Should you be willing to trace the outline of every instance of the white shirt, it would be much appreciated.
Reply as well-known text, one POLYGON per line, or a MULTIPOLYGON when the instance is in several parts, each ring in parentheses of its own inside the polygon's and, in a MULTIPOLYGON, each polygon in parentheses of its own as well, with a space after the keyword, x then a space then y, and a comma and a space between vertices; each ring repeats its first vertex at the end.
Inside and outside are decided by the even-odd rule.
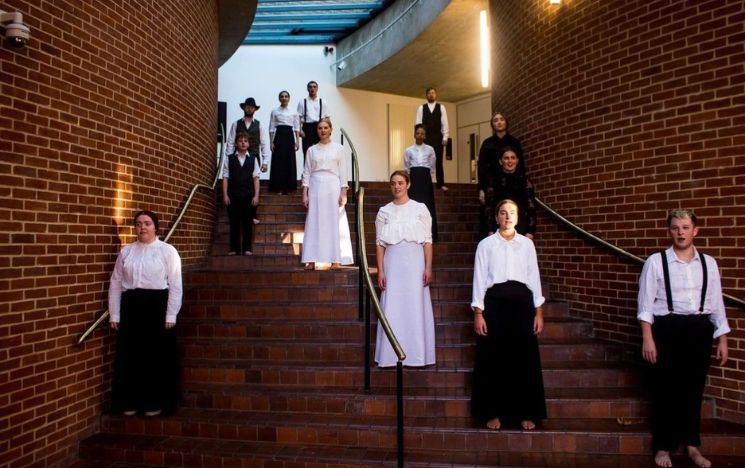
POLYGON ((109 313, 111 322, 120 322, 121 295, 125 291, 138 288, 143 289, 161 290, 168 289, 168 300, 166 314, 166 321, 174 324, 182 303, 182 291, 181 260, 179 254, 173 246, 156 239, 147 245, 138 241, 123 247, 116 261, 111 277, 109 291, 109 313))
POLYGON ((301 124, 304 123, 311 123, 320 121, 321 118, 330 117, 330 111, 326 100, 316 97, 316 99, 306 98, 302 100, 298 103, 297 110, 301 124))
MULTIPOLYGON (((268 133, 264 124, 259 122, 260 149, 259 154, 261 158, 262 164, 269 164, 271 157, 271 151, 270 149, 268 133)), ((235 138, 237 122, 233 122, 229 131, 226 142, 225 156, 235 153, 235 138)), ((247 121, 243 118, 247 128, 252 123, 253 119, 247 121)))
POLYGON ((404 163, 406 170, 409 171, 413 167, 425 167, 431 170, 435 167, 436 157, 433 147, 425 144, 419 145, 413 144, 405 150, 404 163))
MULTIPOLYGON (((221 178, 225 179, 229 178, 229 159, 226 155, 223 162, 221 178)), ((252 175, 255 179, 260 177, 260 166, 257 161, 255 161, 252 175)), ((246 153, 242 154, 238 153, 236 156, 242 168, 246 160, 247 155, 246 153)))
POLYGON ((379 209, 375 222, 376 232, 376 244, 382 246, 393 245, 403 242, 415 242, 419 244, 432 243, 432 236, 431 232, 432 218, 425 204, 411 200, 400 205, 391 202, 379 209))
POLYGON ((307 153, 305 164, 302 176, 302 186, 309 187, 310 177, 313 172, 320 171, 325 171, 330 172, 339 177, 341 187, 348 187, 347 177, 346 158, 343 148, 340 144, 333 142, 326 143, 328 144, 319 143, 310 147, 307 153))
MULTIPOLYGON (((443 136, 443 140, 448 139, 449 135, 449 131, 447 115, 444 105, 440 104, 441 118, 441 131, 443 136)), ((423 110, 422 105, 417 107, 417 112, 415 121, 415 125, 422 123, 423 110)), ((426 104, 432 113, 437 102, 433 103, 427 103, 426 104)))
MULTIPOLYGON (((675 254, 674 249, 671 247, 665 251, 669 267, 671 291, 675 314, 687 315, 699 313, 700 302, 703 282, 703 272, 699 252, 695 249, 694 257, 688 262, 681 261, 675 254)), ((661 256, 656 253, 648 257, 641 272, 637 316, 638 320, 654 324, 654 317, 668 315, 667 299, 661 260, 661 256)), ((707 288, 703 314, 710 314, 709 318, 715 328, 714 339, 731 331, 727 321, 721 287, 721 282, 717 263, 713 257, 705 255, 707 271, 707 288)))
POLYGON ((471 307, 483 310, 486 291, 495 284, 503 283, 511 280, 521 282, 529 288, 533 295, 534 308, 540 307, 545 301, 542 292, 536 252, 533 241, 524 236, 516 233, 512 240, 506 240, 498 232, 480 241, 476 252, 473 279, 473 290, 471 307))
POLYGON ((272 142, 273 141, 276 127, 282 125, 291 126, 295 132, 299 132, 299 117, 296 112, 288 107, 286 108, 280 106, 271 111, 269 130, 272 142))

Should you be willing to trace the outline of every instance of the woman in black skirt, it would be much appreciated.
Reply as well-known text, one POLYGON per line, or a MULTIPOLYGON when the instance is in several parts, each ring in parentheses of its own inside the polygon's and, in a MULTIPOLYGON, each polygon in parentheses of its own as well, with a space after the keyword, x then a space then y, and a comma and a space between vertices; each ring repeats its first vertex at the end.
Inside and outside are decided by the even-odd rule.
POLYGON ((406 149, 404 157, 404 164, 411 180, 411 186, 409 190, 409 198, 426 205, 430 213, 432 220, 432 241, 436 242, 438 238, 437 220, 436 216, 434 192, 432 180, 432 176, 436 160, 436 156, 433 147, 424 143, 426 136, 426 131, 423 124, 417 124, 415 127, 415 140, 416 144, 412 145, 406 149))
POLYGON ((269 188, 270 192, 279 192, 283 195, 290 191, 295 191, 297 187, 297 172, 296 153, 298 149, 299 135, 299 114, 289 107, 290 95, 288 91, 280 91, 279 96, 280 106, 271 111, 269 129, 272 152, 269 188))
POLYGON ((182 301, 181 259, 174 247, 161 241, 157 237, 159 222, 157 215, 150 211, 140 211, 133 217, 137 241, 124 247, 117 258, 110 281, 109 298, 110 327, 117 331, 116 350, 112 388, 112 409, 131 416, 141 411, 147 416, 158 416, 162 411, 169 412, 174 411, 180 392, 180 374, 175 325, 182 301))
POLYGON ((503 423, 519 423, 524 430, 534 430, 536 421, 546 418, 545 396, 537 337, 543 329, 543 298, 535 248, 532 241, 515 230, 518 208, 513 200, 502 200, 497 206, 498 232, 480 241, 476 252, 473 281, 473 297, 471 306, 474 312, 474 330, 478 336, 473 376, 473 389, 471 407, 473 417, 490 429, 498 431, 503 423))

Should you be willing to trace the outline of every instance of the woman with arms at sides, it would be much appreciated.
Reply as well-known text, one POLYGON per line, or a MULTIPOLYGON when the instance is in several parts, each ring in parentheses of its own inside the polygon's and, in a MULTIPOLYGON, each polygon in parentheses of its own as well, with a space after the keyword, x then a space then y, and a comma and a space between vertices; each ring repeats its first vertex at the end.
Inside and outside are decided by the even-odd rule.
MULTIPOLYGON (((433 312, 429 286, 432 275, 432 261, 433 251, 431 235, 431 217, 426 206, 409 198, 410 179, 405 171, 396 171, 389 177, 393 201, 379 209, 376 219, 376 253, 378 272, 378 284, 381 290, 381 307, 406 356, 403 364, 409 366, 425 366, 435 363, 435 337, 433 312)), ((378 327, 375 360, 381 368, 396 365, 398 359, 379 322, 378 327)))
POLYGON ((504 200, 497 204, 499 231, 481 241, 477 248, 474 266, 472 308, 474 312, 474 330, 478 336, 474 365, 471 407, 473 418, 491 430, 499 430, 503 422, 512 423, 519 422, 523 430, 534 430, 536 421, 546 418, 545 397, 537 336, 543 331, 543 298, 535 248, 532 241, 515 230, 518 217, 517 205, 512 200, 504 200))
POLYGON ((432 177, 436 159, 434 148, 424 143, 426 136, 426 131, 423 124, 417 124, 415 127, 415 144, 405 149, 404 162, 405 167, 409 174, 411 181, 411 187, 409 191, 409 197, 413 200, 425 204, 428 209, 432 219, 432 241, 436 242, 438 238, 437 221, 435 206, 435 200, 432 177))
POLYGON ((518 158, 517 172, 522 174, 526 171, 524 162, 522 146, 520 140, 508 133, 508 122, 503 112, 494 112, 491 121, 493 135, 482 142, 478 157, 478 194, 480 206, 480 234, 482 238, 493 233, 493 223, 495 216, 494 208, 496 203, 502 199, 494 194, 494 189, 499 170, 499 160, 505 146, 511 146, 518 158))
POLYGON ((157 215, 150 211, 140 211, 133 217, 137 241, 124 247, 117 258, 111 278, 109 292, 110 327, 117 331, 116 349, 112 387, 112 409, 130 416, 141 410, 147 416, 157 416, 163 411, 169 412, 174 410, 179 396, 180 379, 175 324, 182 301, 181 259, 174 247, 161 241, 157 237, 159 222, 157 215))
POLYGON ((338 269, 343 265, 353 264, 353 258, 350 231, 345 208, 347 200, 347 177, 346 158, 343 148, 340 144, 331 141, 332 124, 329 118, 322 118, 316 127, 321 142, 308 148, 302 179, 303 191, 303 205, 307 210, 302 251, 302 260, 307 270, 313 270, 317 262, 331 263, 331 269, 338 269))
POLYGON ((299 134, 299 115, 289 107, 290 95, 287 91, 280 91, 279 97, 280 106, 272 110, 269 127, 272 155, 272 162, 270 171, 269 192, 279 192, 283 195, 290 191, 294 192, 297 188, 297 182, 296 153, 298 148, 299 134))

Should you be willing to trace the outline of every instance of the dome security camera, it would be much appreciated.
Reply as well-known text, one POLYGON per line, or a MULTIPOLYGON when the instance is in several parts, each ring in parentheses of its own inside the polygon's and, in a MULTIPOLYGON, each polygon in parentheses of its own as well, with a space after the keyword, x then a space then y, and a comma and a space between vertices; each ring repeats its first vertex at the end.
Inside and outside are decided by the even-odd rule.
POLYGON ((11 23, 6 26, 6 33, 5 35, 8 42, 11 46, 16 48, 20 48, 26 45, 30 37, 30 30, 28 26, 22 23, 11 23))
POLYGON ((10 13, 0 11, 0 22, 5 29, 5 36, 12 47, 19 48, 23 47, 28 41, 30 37, 30 29, 27 25, 23 23, 23 18, 21 13, 16 12, 10 13))

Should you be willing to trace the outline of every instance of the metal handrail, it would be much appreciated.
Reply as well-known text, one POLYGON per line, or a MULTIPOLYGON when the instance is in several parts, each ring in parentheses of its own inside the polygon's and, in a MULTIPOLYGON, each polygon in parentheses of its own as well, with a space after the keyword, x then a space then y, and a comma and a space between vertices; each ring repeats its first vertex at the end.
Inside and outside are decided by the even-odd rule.
MULTIPOLYGON (((198 183, 193 186, 185 202, 183 207, 164 238, 162 242, 167 242, 174 233, 190 204, 197 190, 201 188, 209 190, 214 190, 220 178, 220 168, 223 164, 224 159, 225 137, 224 127, 221 126, 222 141, 220 143, 220 156, 217 164, 215 177, 211 185, 198 183)), ((78 340, 76 344, 80 344, 88 338, 109 316, 109 311, 107 308, 92 325, 88 327, 78 340)))
MULTIPOLYGON (((572 222, 554 210, 540 199, 536 197, 534 201, 548 213, 555 218, 574 231, 590 239, 611 250, 617 254, 640 264, 644 264, 645 260, 615 245, 610 243, 599 237, 585 230, 572 222)), ((745 300, 733 296, 722 292, 722 296, 731 303, 741 308, 745 308, 745 300)))
POLYGON ((361 187, 359 177, 359 165, 355 148, 346 131, 341 128, 342 141, 346 140, 351 150, 353 183, 356 200, 355 214, 357 251, 359 262, 359 319, 365 322, 365 364, 364 389, 369 392, 371 388, 371 362, 370 358, 371 344, 370 340, 371 330, 371 316, 370 311, 371 305, 386 336, 398 359, 396 367, 397 434, 398 464, 400 468, 404 468, 404 416, 403 385, 403 362, 406 356, 387 320, 381 306, 370 274, 365 243, 364 214, 364 187, 361 187))

